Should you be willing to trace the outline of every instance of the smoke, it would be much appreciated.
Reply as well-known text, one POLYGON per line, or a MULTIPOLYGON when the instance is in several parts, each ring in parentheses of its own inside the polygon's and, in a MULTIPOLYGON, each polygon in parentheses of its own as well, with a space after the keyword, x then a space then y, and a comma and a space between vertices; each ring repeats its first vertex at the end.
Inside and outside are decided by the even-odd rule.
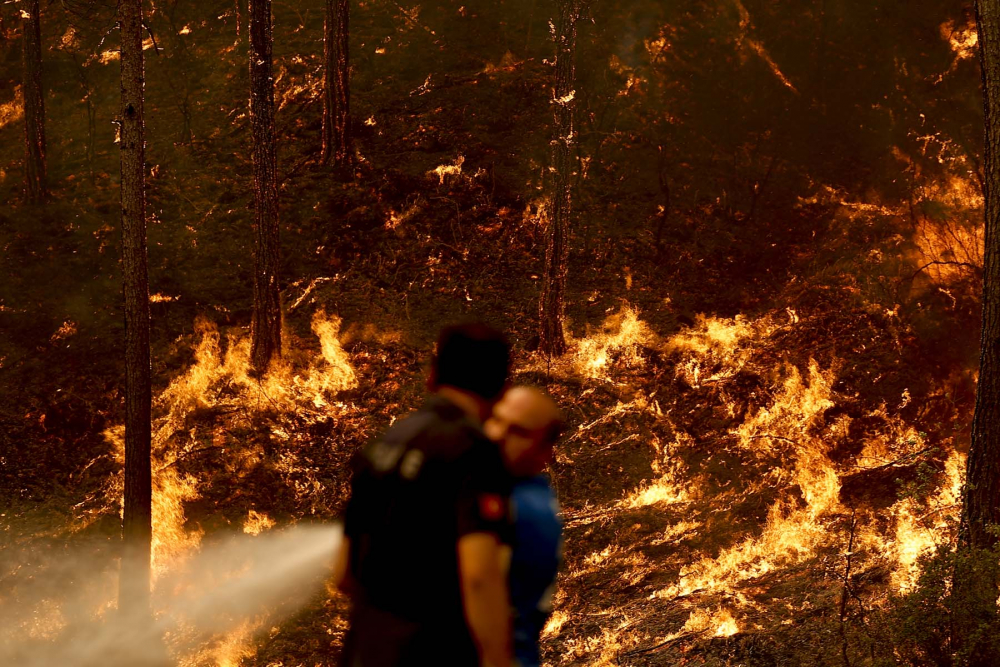
MULTIPOLYGON (((320 588, 342 536, 340 526, 305 525, 267 532, 257 536, 239 535, 206 542, 200 552, 173 566, 156 580, 153 596, 154 620, 124 617, 116 612, 117 562, 91 555, 67 554, 48 560, 43 569, 25 573, 22 580, 0 594, 0 665, 103 667, 188 664, 206 651, 207 647, 236 632, 245 635, 265 621, 271 624, 303 607, 320 588)), ((239 651, 239 646, 225 646, 221 648, 239 651)), ((226 662, 218 654, 215 662, 226 662)))

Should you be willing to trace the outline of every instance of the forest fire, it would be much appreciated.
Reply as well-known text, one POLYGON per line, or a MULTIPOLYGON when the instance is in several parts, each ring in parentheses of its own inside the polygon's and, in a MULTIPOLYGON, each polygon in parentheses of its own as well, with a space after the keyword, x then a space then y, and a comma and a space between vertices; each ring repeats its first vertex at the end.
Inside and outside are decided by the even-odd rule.
MULTIPOLYGON (((1000 125, 1000 0, 955 3, 806 3, 791 13, 774 3, 534 0, 478 4, 251 0, 247 3, 15 1, 0 5, 0 116, 0 269, 0 665, 259 667, 338 665, 368 601, 360 565, 334 558, 364 448, 435 394, 508 449, 496 395, 470 408, 438 384, 438 334, 448 323, 476 321, 502 331, 510 347, 509 385, 551 400, 544 470, 534 482, 549 521, 547 586, 528 614, 495 606, 513 626, 531 617, 530 646, 515 646, 524 667, 595 665, 837 665, 843 667, 991 667, 1000 663, 997 542, 1000 366, 988 342, 1000 326, 995 266, 1000 125)), ((486 504, 452 502, 440 516, 493 505, 517 528, 516 467, 489 454, 506 487, 486 504)), ((461 599, 461 631, 492 665, 513 636, 485 642, 461 599)), ((488 568, 507 597, 520 590, 517 572, 499 557, 488 568)), ((400 456, 390 476, 418 475, 424 459, 400 456)), ((415 559, 430 541, 413 520, 414 544, 396 550, 415 559)), ((419 626, 444 602, 435 596, 420 608, 419 626)), ((461 368, 485 375, 480 358, 461 368)))
MULTIPOLYGON (((223 352, 219 330, 207 320, 197 321, 193 365, 166 387, 154 402, 161 415, 154 419, 153 452, 152 560, 154 612, 171 653, 181 666, 234 665, 254 653, 249 640, 265 623, 295 609, 288 597, 302 600, 312 592, 303 585, 321 574, 333 555, 336 537, 331 528, 309 532, 279 531, 258 543, 214 542, 204 546, 205 530, 190 526, 184 507, 201 497, 202 476, 181 470, 181 462, 208 449, 230 450, 230 465, 250 465, 265 455, 259 447, 243 448, 233 441, 226 419, 206 424, 205 414, 223 415, 234 410, 294 415, 325 409, 324 419, 339 409, 332 396, 357 384, 355 373, 338 340, 340 320, 317 310, 311 323, 320 345, 320 354, 298 374, 289 363, 278 365, 259 381, 251 375, 248 340, 234 335, 228 338, 223 352), (211 600, 220 594, 230 599, 223 607, 211 600)), ((60 651, 95 651, 118 635, 119 630, 99 630, 92 644, 64 643, 64 635, 88 615, 112 624, 115 586, 108 586, 98 596, 75 588, 56 599, 40 599, 27 618, 15 613, 19 627, 8 640, 7 650, 19 664, 49 664, 60 651), (30 656, 23 653, 25 640, 53 642, 54 647, 30 656), (63 609, 74 609, 70 618, 63 609)), ((257 538, 277 525, 268 515, 251 509, 241 528, 247 536, 257 538)), ((124 429, 120 425, 104 432, 119 467, 124 461, 124 429)), ((116 476, 104 490, 107 504, 121 503, 123 478, 116 476)), ((51 566, 78 571, 85 580, 93 579, 78 563, 69 562, 51 566)), ((108 563, 94 563, 95 572, 105 571, 108 563)), ((83 531, 88 525, 81 522, 74 530, 83 531)))
MULTIPOLYGON (((726 391, 715 390, 741 376, 768 370, 758 366, 761 353, 767 354, 772 340, 809 324, 793 312, 756 319, 741 317, 726 321, 700 317, 694 326, 662 342, 653 340, 634 310, 626 309, 606 322, 604 332, 578 345, 596 364, 580 364, 581 372, 606 365, 608 352, 614 350, 621 370, 644 362, 635 355, 639 346, 652 346, 672 356, 677 378, 696 389, 717 393, 722 413, 730 419, 746 412, 738 426, 714 442, 728 455, 736 453, 743 466, 757 471, 755 478, 732 478, 724 483, 732 491, 707 493, 720 482, 704 474, 696 477, 697 467, 680 463, 699 459, 704 446, 698 437, 684 432, 670 411, 657 404, 653 419, 668 420, 675 435, 671 445, 655 445, 659 456, 653 468, 659 477, 631 492, 622 505, 634 512, 647 507, 677 506, 689 516, 707 497, 734 507, 756 497, 766 497, 778 490, 767 511, 761 532, 739 539, 715 555, 708 555, 680 567, 676 582, 651 592, 650 600, 694 600, 695 608, 681 627, 659 641, 663 645, 693 634, 732 636, 740 631, 733 613, 741 608, 760 614, 760 606, 749 598, 771 574, 811 562, 828 550, 846 550, 856 569, 890 555, 893 590, 905 593, 915 585, 920 559, 953 538, 965 461, 963 453, 951 450, 943 465, 944 477, 930 498, 920 501, 910 495, 889 503, 887 524, 878 511, 844 504, 841 480, 891 467, 928 449, 923 436, 893 417, 883 405, 871 413, 891 426, 882 435, 867 439, 854 463, 831 460, 830 446, 851 436, 853 419, 846 415, 830 419, 841 399, 835 390, 837 374, 810 360, 805 374, 792 364, 771 369, 769 398, 753 411, 735 404, 726 391), (718 595, 738 599, 733 610, 711 610, 718 595), (844 517, 851 521, 850 534, 844 535, 844 517)), ((656 565, 621 543, 614 542, 585 559, 585 569, 572 575, 584 578, 608 566, 624 567, 637 582, 653 574, 656 565)), ((681 521, 668 528, 654 544, 675 545, 704 528, 701 522, 681 521)), ((615 408, 614 412, 651 411, 651 404, 645 401, 615 408)))

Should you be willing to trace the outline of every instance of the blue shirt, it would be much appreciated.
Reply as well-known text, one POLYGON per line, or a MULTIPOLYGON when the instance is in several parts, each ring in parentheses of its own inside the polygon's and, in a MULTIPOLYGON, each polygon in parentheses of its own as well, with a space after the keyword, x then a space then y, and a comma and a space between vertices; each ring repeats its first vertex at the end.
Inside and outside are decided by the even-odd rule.
POLYGON ((561 542, 562 524, 558 517, 558 504, 546 474, 518 481, 511 492, 511 510, 514 532, 510 571, 511 602, 514 612, 514 651, 516 659, 523 667, 532 667, 540 664, 539 645, 540 634, 550 613, 556 575, 561 559, 561 542))

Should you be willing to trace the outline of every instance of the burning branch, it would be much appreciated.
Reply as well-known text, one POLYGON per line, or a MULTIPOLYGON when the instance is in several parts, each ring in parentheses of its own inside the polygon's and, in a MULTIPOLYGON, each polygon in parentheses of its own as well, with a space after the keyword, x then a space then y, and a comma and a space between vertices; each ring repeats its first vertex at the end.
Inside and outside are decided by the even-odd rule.
POLYGON ((942 265, 951 266, 957 266, 971 269, 974 273, 982 270, 982 268, 968 262, 936 260, 935 261, 931 261, 918 268, 913 274, 910 279, 912 281, 924 270, 932 266, 942 265))

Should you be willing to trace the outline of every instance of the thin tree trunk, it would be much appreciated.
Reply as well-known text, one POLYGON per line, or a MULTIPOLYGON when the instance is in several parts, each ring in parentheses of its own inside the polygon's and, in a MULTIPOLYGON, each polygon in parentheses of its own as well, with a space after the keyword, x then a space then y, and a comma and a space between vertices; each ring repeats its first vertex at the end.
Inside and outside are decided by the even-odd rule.
POLYGON ((235 0, 235 9, 236 25, 237 43, 243 42, 243 35, 246 29, 247 0, 235 0))
POLYGON ((663 251, 662 242, 662 236, 666 223, 670 216, 672 208, 671 195, 669 180, 667 173, 666 155, 662 145, 658 147, 658 180, 660 189, 663 196, 663 203, 657 216, 657 222, 654 237, 654 246, 656 250, 656 256, 659 257, 663 251))
POLYGON ((124 556, 122 560, 119 599, 119 609, 128 614, 146 615, 150 613, 151 483, 150 443, 151 439, 151 405, 149 323, 150 318, 148 289, 144 181, 144 152, 142 18, 141 0, 119 0, 119 18, 121 37, 121 108, 120 125, 122 260, 125 312, 125 397, 126 401, 124 510, 123 519, 124 556))
POLYGON ((568 242, 572 211, 572 178, 575 172, 575 164, 573 146, 576 140, 574 124, 575 96, 575 59, 577 24, 581 11, 580 0, 558 0, 558 15, 553 28, 553 38, 556 46, 555 81, 551 103, 553 108, 553 137, 551 143, 550 169, 552 173, 550 218, 546 236, 544 269, 539 311, 540 324, 539 349, 548 356, 560 356, 567 350, 564 333, 565 311, 565 296, 568 256, 568 242))
POLYGON ((325 42, 324 49, 325 65, 323 132, 322 141, 322 162, 326 165, 332 158, 335 165, 349 164, 352 159, 352 139, 350 129, 349 41, 349 0, 326 0, 325 42))
POLYGON ((986 529, 991 525, 1000 524, 1000 431, 997 427, 1000 422, 1000 253, 998 233, 1000 229, 1000 0, 980 0, 976 3, 983 85, 986 138, 985 147, 985 246, 983 292, 983 306, 980 367, 970 449, 967 466, 967 482, 964 493, 960 536, 964 545, 975 549, 990 548, 998 539, 986 529))
POLYGON ((29 201, 40 202, 47 197, 46 168, 45 158, 46 146, 44 128, 44 95, 41 78, 41 48, 39 0, 27 0, 24 4, 26 14, 24 23, 23 42, 23 85, 25 137, 26 155, 25 162, 26 196, 29 201))
MULTIPOLYGON (((167 4, 166 15, 170 28, 172 36, 177 45, 171 60, 172 64, 177 63, 176 70, 179 74, 180 84, 176 83, 172 76, 167 75, 168 82, 174 90, 177 107, 181 117, 181 125, 179 141, 180 145, 189 145, 193 142, 190 73, 190 66, 192 59, 190 50, 187 45, 185 37, 178 25, 177 14, 179 0, 167 4)), ((239 35, 239 23, 236 29, 239 35)))
POLYGON ((94 105, 92 91, 88 89, 85 99, 86 103, 88 118, 88 128, 86 154, 87 156, 88 168, 91 181, 94 181, 95 147, 96 123, 96 109, 94 105))
POLYGON ((76 53, 70 51, 69 54, 76 69, 77 78, 83 92, 83 101, 86 108, 88 121, 86 151, 86 156, 88 167, 88 172, 92 182, 94 178, 95 146, 96 122, 96 111, 93 100, 93 90, 85 66, 76 53))
POLYGON ((531 0, 530 8, 528 12, 528 18, 526 30, 524 51, 525 57, 529 56, 530 52, 531 36, 537 2, 537 0, 531 0))
POLYGON ((817 89, 816 98, 821 109, 825 111, 826 105, 826 79, 827 57, 827 41, 828 23, 827 0, 821 0, 820 5, 820 19, 819 32, 817 42, 817 47, 815 84, 817 89))
POLYGON ((272 63, 271 0, 250 0, 249 52, 250 72, 250 112, 252 140, 254 195, 254 273, 251 358, 254 369, 264 373, 273 358, 281 353, 281 314, 279 290, 279 238, 272 63))

